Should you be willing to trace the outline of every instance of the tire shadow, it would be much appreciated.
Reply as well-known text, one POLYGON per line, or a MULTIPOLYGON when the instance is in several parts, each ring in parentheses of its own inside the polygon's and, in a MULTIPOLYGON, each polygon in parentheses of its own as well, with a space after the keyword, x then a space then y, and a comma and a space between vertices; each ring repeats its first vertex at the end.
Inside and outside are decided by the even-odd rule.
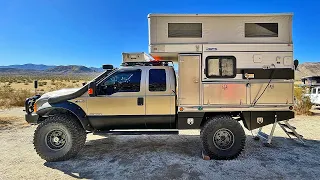
MULTIPOLYGON (((196 179, 209 178, 213 173, 222 174, 229 172, 232 170, 237 173, 242 172, 244 177, 252 177, 257 175, 249 173, 244 167, 252 168, 252 163, 258 166, 254 168, 264 168, 267 166, 273 166, 280 170, 284 168, 288 169, 288 172, 284 171, 277 172, 274 176, 269 176, 269 178, 282 178, 287 176, 280 173, 289 173, 291 169, 298 168, 292 164, 298 164, 304 168, 312 168, 319 167, 320 157, 314 154, 320 154, 320 141, 312 140, 306 140, 304 145, 283 137, 274 137, 272 147, 264 147, 261 142, 253 140, 253 136, 247 136, 246 146, 244 151, 236 160, 226 161, 203 161, 201 155, 202 146, 199 136, 157 136, 139 135, 141 136, 112 136, 102 139, 87 141, 85 146, 77 156, 71 160, 59 162, 45 162, 44 166, 61 171, 72 177, 82 179, 157 179, 196 179), (236 162, 233 166, 229 166, 230 162, 236 162), (238 167, 237 163, 241 163, 238 167)), ((302 178, 313 177, 314 174, 302 174, 302 178)), ((294 170, 299 171, 299 168, 294 170)))

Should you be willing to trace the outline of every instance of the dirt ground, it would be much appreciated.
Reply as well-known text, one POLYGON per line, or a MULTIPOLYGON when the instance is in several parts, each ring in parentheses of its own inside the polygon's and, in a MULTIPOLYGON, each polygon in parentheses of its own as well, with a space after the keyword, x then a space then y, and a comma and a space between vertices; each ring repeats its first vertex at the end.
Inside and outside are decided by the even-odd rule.
MULTIPOLYGON (((285 134, 277 127, 272 147, 264 147, 261 142, 252 140, 251 132, 247 132, 247 139, 245 151, 237 159, 228 161, 206 161, 201 158, 201 143, 198 136, 157 136, 113 136, 105 137, 89 135, 85 147, 76 158, 62 162, 48 163, 38 157, 33 148, 32 140, 35 127, 27 125, 23 119, 23 113, 21 108, 0 111, 0 144, 0 179, 115 179, 219 179, 320 179, 320 137, 319 133, 320 121, 320 116, 299 116, 290 123, 297 127, 297 131, 305 137, 305 145, 300 144, 293 140, 287 138, 285 134)), ((265 129, 270 130, 270 126, 265 129)))

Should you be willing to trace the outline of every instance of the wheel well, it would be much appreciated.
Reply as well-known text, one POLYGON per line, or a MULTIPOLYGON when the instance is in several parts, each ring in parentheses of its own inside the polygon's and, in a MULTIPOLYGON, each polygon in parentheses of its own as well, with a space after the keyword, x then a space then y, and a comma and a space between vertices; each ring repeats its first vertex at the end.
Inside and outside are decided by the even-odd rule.
POLYGON ((238 121, 242 120, 242 113, 240 112, 205 112, 205 113, 201 122, 200 127, 201 129, 204 126, 210 117, 221 115, 228 115, 237 120, 238 121))
POLYGON ((51 109, 47 111, 44 115, 39 117, 38 123, 39 123, 46 119, 46 117, 53 116, 57 114, 65 114, 69 116, 70 116, 85 129, 85 128, 84 124, 82 124, 79 118, 73 113, 69 110, 64 108, 51 108, 51 109))

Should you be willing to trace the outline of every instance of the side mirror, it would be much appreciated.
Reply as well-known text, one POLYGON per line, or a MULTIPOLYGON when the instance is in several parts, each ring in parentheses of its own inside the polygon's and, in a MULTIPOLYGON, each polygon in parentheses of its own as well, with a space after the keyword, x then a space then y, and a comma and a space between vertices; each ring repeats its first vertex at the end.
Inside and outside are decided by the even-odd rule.
POLYGON ((89 83, 88 88, 88 93, 90 97, 92 97, 96 96, 96 83, 97 82, 93 81, 89 83))
POLYGON ((101 67, 105 70, 112 70, 113 69, 113 65, 104 65, 101 67))
POLYGON ((299 61, 297 60, 298 59, 294 60, 295 71, 296 70, 299 64, 299 61))

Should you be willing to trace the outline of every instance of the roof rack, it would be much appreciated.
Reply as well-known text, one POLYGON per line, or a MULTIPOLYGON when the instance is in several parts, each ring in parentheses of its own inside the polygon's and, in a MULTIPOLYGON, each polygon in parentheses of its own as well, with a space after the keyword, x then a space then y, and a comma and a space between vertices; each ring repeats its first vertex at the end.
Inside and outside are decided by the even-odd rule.
POLYGON ((169 66, 169 64, 170 62, 173 67, 173 62, 171 61, 148 61, 146 62, 125 62, 120 65, 123 66, 169 66))

